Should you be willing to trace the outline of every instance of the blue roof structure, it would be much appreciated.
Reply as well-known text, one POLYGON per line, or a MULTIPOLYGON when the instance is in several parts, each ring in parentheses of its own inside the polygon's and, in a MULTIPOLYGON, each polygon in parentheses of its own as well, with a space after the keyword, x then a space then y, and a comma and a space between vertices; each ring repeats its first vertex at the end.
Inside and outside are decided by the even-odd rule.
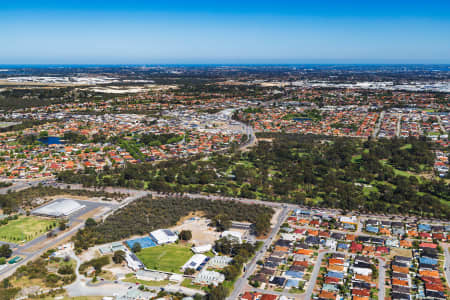
POLYGON ((339 243, 337 246, 338 249, 347 249, 349 248, 349 244, 343 243, 339 243))
POLYGON ((344 276, 344 274, 339 272, 329 271, 326 276, 328 277, 332 277, 342 279, 344 276))
POLYGON ((140 244, 142 249, 148 248, 156 246, 156 243, 149 237, 142 237, 144 238, 140 238, 126 241, 126 245, 127 244, 129 248, 133 248, 134 244, 138 243, 140 244))
POLYGON ((287 271, 286 270, 285 275, 288 276, 296 278, 301 278, 303 277, 303 273, 302 272, 294 271, 287 271))
POLYGON ((431 226, 428 224, 419 224, 418 226, 418 230, 421 231, 431 231, 431 226))
POLYGON ((285 286, 287 288, 294 287, 298 287, 299 283, 299 280, 295 279, 288 279, 285 286))
POLYGON ((343 223, 343 228, 348 229, 355 229, 355 225, 346 223, 343 223))
POLYGON ((366 231, 374 233, 378 233, 379 232, 379 228, 378 227, 370 226, 366 226, 366 231))
POLYGON ((436 259, 434 259, 427 257, 420 257, 419 260, 420 264, 437 265, 437 263, 438 263, 436 259))

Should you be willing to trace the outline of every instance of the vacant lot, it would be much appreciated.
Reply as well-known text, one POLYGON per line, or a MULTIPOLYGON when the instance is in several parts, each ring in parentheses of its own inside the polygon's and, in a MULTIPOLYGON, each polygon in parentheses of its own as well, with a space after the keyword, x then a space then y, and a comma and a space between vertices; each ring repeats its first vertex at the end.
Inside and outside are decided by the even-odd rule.
POLYGON ((208 226, 209 222, 206 218, 197 218, 193 219, 185 219, 184 222, 170 229, 180 232, 183 230, 190 230, 192 233, 192 239, 189 241, 197 246, 207 244, 213 244, 215 240, 220 239, 220 232, 216 232, 214 228, 208 226))
POLYGON ((193 254, 190 249, 190 245, 185 245, 172 244, 168 245, 159 246, 143 249, 137 254, 138 258, 144 263, 147 268, 151 269, 177 273, 181 273, 180 269, 188 260, 193 254))
POLYGON ((22 216, 15 220, 11 220, 5 225, 0 225, 0 241, 10 242, 15 243, 19 243, 29 241, 43 234, 48 231, 51 226, 57 222, 56 220, 45 219, 36 217, 28 217, 22 216))

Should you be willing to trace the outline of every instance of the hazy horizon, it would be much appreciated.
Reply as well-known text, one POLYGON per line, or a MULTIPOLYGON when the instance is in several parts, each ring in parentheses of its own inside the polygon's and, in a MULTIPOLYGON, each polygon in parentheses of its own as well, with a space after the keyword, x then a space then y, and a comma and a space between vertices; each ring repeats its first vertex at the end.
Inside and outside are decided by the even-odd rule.
POLYGON ((374 2, 325 0, 320 2, 302 1, 241 1, 229 0, 226 4, 201 1, 131 1, 38 1, 21 0, 2 3, 0 14, 0 32, 3 40, 0 49, 0 64, 306 64, 311 63, 338 64, 450 64, 450 1, 380 1, 374 2))

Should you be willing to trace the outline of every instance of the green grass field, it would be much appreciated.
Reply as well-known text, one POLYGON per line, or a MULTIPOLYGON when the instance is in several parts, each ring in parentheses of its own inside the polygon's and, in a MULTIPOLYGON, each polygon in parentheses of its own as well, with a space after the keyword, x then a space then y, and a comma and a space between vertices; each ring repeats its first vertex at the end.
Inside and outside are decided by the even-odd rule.
POLYGON ((164 271, 168 272, 181 273, 180 269, 193 255, 189 245, 170 244, 168 245, 159 246, 143 249, 137 254, 138 258, 144 263, 147 268, 152 269, 164 271))
POLYGON ((36 217, 28 217, 22 216, 15 220, 11 220, 5 225, 0 225, 0 241, 16 243, 24 242, 32 240, 37 237, 47 232, 49 227, 54 223, 56 223, 56 220, 45 219, 36 217))

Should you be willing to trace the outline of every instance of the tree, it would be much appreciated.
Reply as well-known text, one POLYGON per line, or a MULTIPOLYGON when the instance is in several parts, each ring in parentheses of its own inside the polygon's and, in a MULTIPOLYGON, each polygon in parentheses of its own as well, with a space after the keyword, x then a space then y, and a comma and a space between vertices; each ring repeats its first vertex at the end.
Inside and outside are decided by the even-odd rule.
POLYGON ((92 218, 88 218, 85 223, 85 226, 89 228, 93 227, 98 224, 97 223, 93 218, 92 218))
POLYGON ((113 256, 112 259, 114 262, 114 263, 118 264, 122 263, 125 259, 125 252, 121 250, 117 250, 119 251, 115 251, 113 256))
POLYGON ((268 215, 260 215, 257 219, 254 225, 254 230, 257 236, 265 234, 269 231, 270 227, 270 216, 268 215))
POLYGON ((132 251, 135 253, 140 252, 142 248, 140 243, 136 242, 136 244, 135 242, 132 248, 132 251))
POLYGON ((59 223, 59 230, 63 231, 64 230, 67 228, 67 221, 65 220, 61 220, 59 223))
POLYGON ((195 273, 195 269, 190 268, 186 268, 184 271, 184 274, 187 275, 193 275, 195 273))
POLYGON ((4 245, 0 246, 0 257, 4 257, 9 258, 11 256, 12 252, 12 250, 10 248, 9 244, 2 244, 4 245))
POLYGON ((222 300, 226 299, 228 293, 226 288, 222 285, 221 284, 215 287, 211 287, 209 294, 207 294, 206 299, 209 300, 222 300))
POLYGON ((39 136, 40 139, 43 139, 48 138, 49 134, 48 135, 48 131, 40 131, 39 136))
POLYGON ((182 230, 179 235, 179 239, 185 241, 187 241, 191 239, 192 237, 192 232, 189 230, 182 230))
POLYGON ((229 217, 225 215, 218 215, 211 221, 213 221, 213 225, 216 227, 217 231, 223 231, 228 230, 231 226, 232 225, 231 221, 229 217))
POLYGON ((69 275, 74 273, 74 271, 72 267, 70 266, 72 265, 62 265, 58 270, 57 272, 60 274, 65 275, 69 275))

